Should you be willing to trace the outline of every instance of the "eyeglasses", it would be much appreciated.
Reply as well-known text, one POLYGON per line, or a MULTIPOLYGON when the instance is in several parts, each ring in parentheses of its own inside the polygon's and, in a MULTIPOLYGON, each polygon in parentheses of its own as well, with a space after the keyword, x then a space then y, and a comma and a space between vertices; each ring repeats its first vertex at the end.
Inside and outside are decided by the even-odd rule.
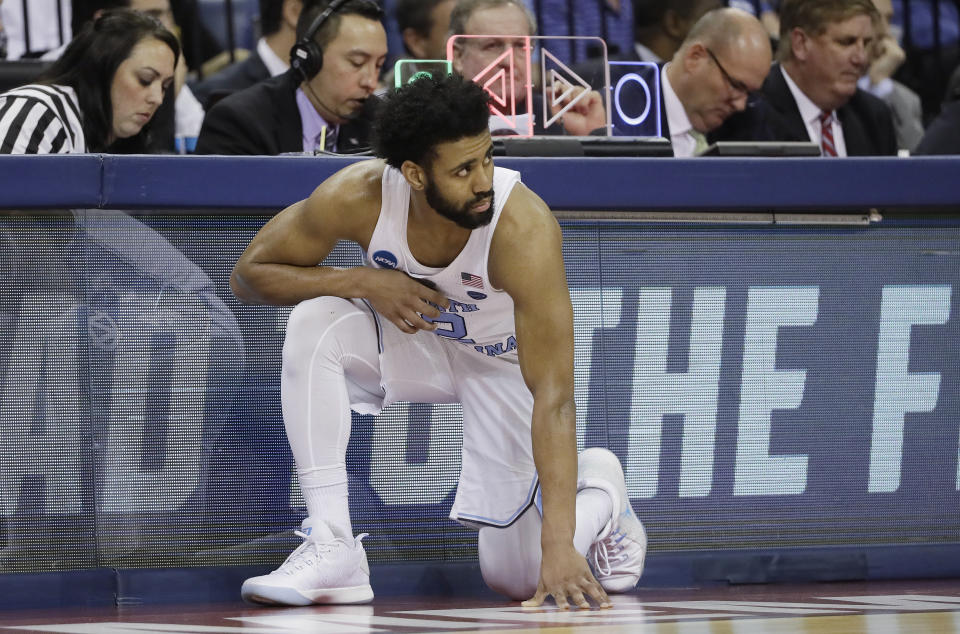
POLYGON ((745 83, 732 77, 726 70, 720 62, 714 53, 709 47, 705 47, 705 49, 721 73, 725 80, 734 91, 749 96, 751 91, 745 83))

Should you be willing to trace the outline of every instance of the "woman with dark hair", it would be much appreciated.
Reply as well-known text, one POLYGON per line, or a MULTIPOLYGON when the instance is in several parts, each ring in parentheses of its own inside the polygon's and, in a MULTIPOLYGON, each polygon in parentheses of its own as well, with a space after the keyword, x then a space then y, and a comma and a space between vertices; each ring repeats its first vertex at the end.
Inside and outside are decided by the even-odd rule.
POLYGON ((57 61, 34 83, 0 94, 0 154, 76 153, 91 152, 135 153, 148 151, 152 118, 174 80, 174 69, 181 50, 176 37, 153 18, 128 9, 106 11, 98 18, 86 24, 57 61))

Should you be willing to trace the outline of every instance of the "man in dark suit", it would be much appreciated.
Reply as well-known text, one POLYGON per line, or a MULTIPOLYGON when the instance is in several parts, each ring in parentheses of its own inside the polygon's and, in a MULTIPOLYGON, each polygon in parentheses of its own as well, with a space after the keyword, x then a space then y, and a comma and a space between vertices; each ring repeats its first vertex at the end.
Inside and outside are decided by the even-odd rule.
POLYGON ((302 0, 259 0, 261 35, 255 49, 245 60, 236 63, 192 86, 195 95, 207 111, 223 97, 251 86, 261 81, 281 74, 289 68, 289 52, 296 41, 296 26, 303 4, 302 0))
POLYGON ((279 153, 329 151, 348 154, 367 148, 378 77, 387 53, 386 35, 382 23, 383 12, 373 0, 346 0, 316 29, 315 21, 329 5, 328 1, 304 7, 297 25, 298 52, 312 26, 315 32, 311 40, 320 54, 295 57, 296 63, 288 72, 264 81, 219 101, 207 114, 198 141, 196 154, 275 155, 279 153))
POLYGON ((870 64, 870 51, 880 19, 871 0, 785 0, 780 8, 781 34, 778 56, 780 63, 774 65, 763 87, 761 102, 739 118, 732 118, 725 130, 725 138, 753 138, 757 140, 810 141, 820 144, 824 156, 896 155, 897 149, 896 138, 889 108, 882 101, 858 88, 858 81, 870 64))

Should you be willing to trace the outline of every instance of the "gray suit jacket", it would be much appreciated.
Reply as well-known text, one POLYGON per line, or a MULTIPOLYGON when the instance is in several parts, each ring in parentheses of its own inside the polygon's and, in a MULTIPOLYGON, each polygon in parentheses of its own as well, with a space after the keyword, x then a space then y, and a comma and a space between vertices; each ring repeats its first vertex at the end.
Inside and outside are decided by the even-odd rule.
POLYGON ((912 152, 916 149, 924 134, 924 129, 922 121, 922 107, 919 95, 903 84, 893 80, 893 91, 883 98, 890 108, 893 120, 898 149, 906 149, 912 152))

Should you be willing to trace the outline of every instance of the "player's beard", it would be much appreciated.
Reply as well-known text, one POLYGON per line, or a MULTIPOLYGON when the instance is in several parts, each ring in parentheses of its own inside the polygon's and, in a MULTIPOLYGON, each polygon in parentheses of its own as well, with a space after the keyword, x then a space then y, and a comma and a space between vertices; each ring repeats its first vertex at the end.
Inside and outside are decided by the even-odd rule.
POLYGON ((456 203, 452 202, 444 197, 431 180, 425 187, 425 196, 429 205, 442 216, 467 229, 473 229, 490 224, 494 211, 494 193, 492 189, 486 192, 479 194, 463 205, 458 207, 456 203), (488 199, 491 203, 485 211, 478 213, 471 211, 472 207, 488 199))

